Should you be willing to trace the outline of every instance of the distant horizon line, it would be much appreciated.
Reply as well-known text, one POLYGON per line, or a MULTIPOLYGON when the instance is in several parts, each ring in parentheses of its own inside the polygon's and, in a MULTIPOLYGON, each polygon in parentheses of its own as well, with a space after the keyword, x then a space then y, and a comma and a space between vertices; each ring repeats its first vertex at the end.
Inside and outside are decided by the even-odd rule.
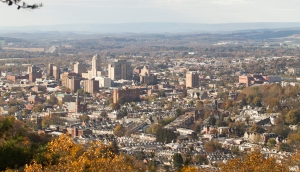
POLYGON ((129 22, 111 23, 71 23, 61 24, 63 23, 57 24, 51 24, 33 25, 20 25, 22 26, 14 25, 0 26, 0 28, 7 27, 21 27, 38 26, 50 26, 67 25, 104 25, 110 25, 127 24, 145 24, 149 23, 162 24, 190 24, 207 25, 215 25, 232 24, 259 24, 263 23, 268 24, 272 23, 274 24, 278 23, 277 24, 291 23, 291 24, 295 23, 299 23, 300 25, 300 21, 296 22, 273 22, 266 21, 262 22, 229 22, 221 23, 223 22, 217 23, 204 23, 186 22, 129 22))
POLYGON ((255 22, 233 23, 204 23, 164 22, 129 22, 127 23, 78 23, 68 24, 40 25, 14 26, 1 26, 0 29, 1 32, 46 32, 50 31, 67 32, 78 32, 101 33, 206 33, 227 32, 238 31, 261 30, 284 29, 296 30, 300 30, 300 22, 255 22))

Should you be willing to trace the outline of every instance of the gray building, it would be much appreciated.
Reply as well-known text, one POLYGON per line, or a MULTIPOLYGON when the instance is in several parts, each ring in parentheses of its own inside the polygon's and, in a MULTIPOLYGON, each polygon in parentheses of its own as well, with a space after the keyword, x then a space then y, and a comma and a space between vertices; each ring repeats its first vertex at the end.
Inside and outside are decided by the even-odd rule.
POLYGON ((115 61, 108 65, 108 77, 112 79, 113 80, 120 80, 122 79, 127 80, 131 80, 133 75, 133 68, 131 67, 131 63, 126 61, 127 60, 115 60, 115 61))

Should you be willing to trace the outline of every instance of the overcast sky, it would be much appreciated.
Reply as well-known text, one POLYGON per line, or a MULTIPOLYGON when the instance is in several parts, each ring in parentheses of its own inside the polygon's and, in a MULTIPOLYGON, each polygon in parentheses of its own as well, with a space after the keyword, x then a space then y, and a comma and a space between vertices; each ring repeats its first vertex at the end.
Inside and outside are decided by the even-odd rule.
POLYGON ((300 22, 300 0, 26 0, 25 2, 31 3, 32 2, 43 3, 44 6, 40 9, 34 10, 17 10, 16 7, 10 7, 5 4, 0 3, 0 26, 13 26, 36 25, 74 24, 87 23, 122 23, 145 22, 175 22, 198 23, 224 23, 257 22, 300 22))

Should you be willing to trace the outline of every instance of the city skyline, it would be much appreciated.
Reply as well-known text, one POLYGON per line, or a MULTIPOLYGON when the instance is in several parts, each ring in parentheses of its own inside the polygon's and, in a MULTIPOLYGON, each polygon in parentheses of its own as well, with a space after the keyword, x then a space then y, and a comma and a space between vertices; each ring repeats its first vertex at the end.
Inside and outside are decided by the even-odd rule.
POLYGON ((125 0, 121 1, 115 0, 100 0, 102 1, 91 0, 87 1, 69 0, 60 1, 56 0, 28 0, 27 3, 43 3, 44 6, 40 9, 34 10, 28 10, 24 9, 18 10, 14 7, 10 7, 5 4, 0 4, 0 11, 7 15, 0 15, 1 26, 19 26, 42 25, 77 24, 104 23, 124 23, 147 22, 174 22, 211 24, 216 23, 236 23, 259 22, 300 22, 300 19, 296 18, 300 13, 299 9, 300 5, 300 1, 294 0, 287 2, 280 0, 267 0, 263 1, 253 0, 210 0, 206 1, 188 0, 174 0, 176 1, 164 0, 159 1, 157 0, 150 1, 140 0, 125 0))

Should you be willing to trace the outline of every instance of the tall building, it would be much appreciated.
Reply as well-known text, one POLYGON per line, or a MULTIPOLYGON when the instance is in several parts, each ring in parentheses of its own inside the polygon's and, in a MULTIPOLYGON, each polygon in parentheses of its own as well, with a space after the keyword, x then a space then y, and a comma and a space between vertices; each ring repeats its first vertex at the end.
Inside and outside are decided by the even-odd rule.
POLYGON ((54 64, 50 63, 48 65, 48 76, 53 76, 53 68, 54 64))
POLYGON ((70 91, 74 93, 75 92, 79 89, 80 89, 80 79, 78 78, 73 77, 69 78, 70 77, 66 78, 63 86, 65 86, 65 87, 70 89, 70 91))
POLYGON ((38 69, 35 65, 30 65, 32 66, 28 66, 29 81, 34 82, 36 81, 36 78, 41 78, 42 76, 41 72, 39 71, 39 67, 38 69))
POLYGON ((140 75, 143 76, 149 76, 150 74, 150 70, 149 66, 144 66, 141 70, 141 71, 140 75))
POLYGON ((86 68, 85 65, 82 64, 82 62, 78 61, 74 64, 74 72, 81 75, 82 73, 86 72, 86 68))
POLYGON ((92 94, 97 93, 99 90, 99 81, 94 79, 90 79, 88 80, 84 80, 84 91, 92 94))
POLYGON ((93 56, 92 61, 92 77, 97 77, 98 75, 97 76, 97 71, 101 71, 101 63, 100 58, 97 54, 93 56))
POLYGON ((131 63, 126 61, 127 60, 117 60, 112 63, 108 65, 108 77, 112 79, 113 80, 120 80, 122 79, 127 80, 131 80, 133 75, 133 68, 131 67, 131 63))
POLYGON ((65 72, 61 74, 60 73, 61 84, 64 86, 66 86, 66 82, 67 78, 69 78, 73 77, 78 78, 78 74, 74 73, 65 72))
POLYGON ((87 103, 85 101, 83 102, 80 101, 78 93, 76 98, 75 105, 75 112, 78 113, 83 113, 87 112, 87 103))
POLYGON ((144 66, 141 70, 140 77, 140 83, 145 84, 152 84, 156 83, 157 79, 158 78, 154 75, 151 75, 150 72, 150 68, 148 66, 144 66))
POLYGON ((57 66, 53 66, 53 75, 55 79, 55 80, 59 80, 60 78, 60 68, 57 66))
POLYGON ((96 78, 94 79, 99 81, 99 87, 111 87, 112 86, 111 81, 111 79, 107 77, 94 77, 96 78))
POLYGON ((199 74, 196 72, 190 72, 192 73, 187 73, 186 76, 186 87, 195 87, 199 86, 199 74))
POLYGON ((113 90, 113 103, 118 103, 119 99, 124 98, 125 103, 126 102, 130 102, 134 101, 139 100, 140 96, 140 89, 138 88, 130 89, 132 88, 124 87, 126 88, 118 89, 113 90))

